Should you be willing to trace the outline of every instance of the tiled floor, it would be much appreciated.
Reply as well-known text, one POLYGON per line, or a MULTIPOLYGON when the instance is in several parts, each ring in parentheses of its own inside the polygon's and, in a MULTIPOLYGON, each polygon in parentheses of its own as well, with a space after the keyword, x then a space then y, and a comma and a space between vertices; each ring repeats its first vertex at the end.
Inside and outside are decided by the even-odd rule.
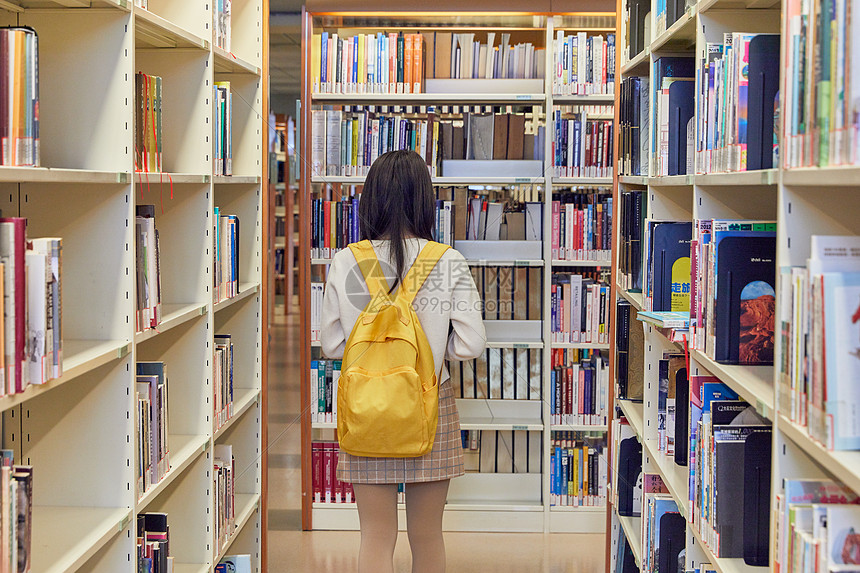
MULTIPOLYGON (((300 399, 298 382, 299 336, 297 321, 280 319, 270 328, 271 342, 269 357, 269 534, 268 538, 269 568, 270 573, 350 573, 356 571, 359 536, 358 532, 301 531, 300 427, 299 422, 300 399)), ((501 534, 445 533, 449 572, 536 573, 602 573, 604 569, 604 538, 602 534, 501 534)), ((406 535, 402 533, 399 538, 395 555, 397 573, 410 571, 411 559, 406 535)))

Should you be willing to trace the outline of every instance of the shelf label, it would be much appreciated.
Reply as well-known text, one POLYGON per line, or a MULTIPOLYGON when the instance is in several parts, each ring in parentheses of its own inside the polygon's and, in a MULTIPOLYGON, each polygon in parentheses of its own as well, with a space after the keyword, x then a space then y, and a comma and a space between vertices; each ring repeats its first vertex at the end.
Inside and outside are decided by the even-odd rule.
POLYGON ((529 345, 524 343, 515 343, 512 345, 514 349, 525 349, 529 348, 529 345))
POLYGON ((513 431, 526 431, 528 430, 528 426, 524 425, 513 425, 512 428, 513 431))
POLYGON ((130 349, 130 344, 127 344, 117 350, 117 358, 122 358, 128 354, 130 349))
POLYGON ((532 178, 526 177, 516 177, 514 180, 515 183, 530 183, 532 182, 532 178))
POLYGON ((531 266, 531 265, 530 261, 526 260, 515 260, 514 262, 514 266, 517 267, 527 267, 531 266))
POLYGON ((525 94, 520 94, 516 96, 516 100, 523 101, 530 101, 533 99, 531 95, 525 94))

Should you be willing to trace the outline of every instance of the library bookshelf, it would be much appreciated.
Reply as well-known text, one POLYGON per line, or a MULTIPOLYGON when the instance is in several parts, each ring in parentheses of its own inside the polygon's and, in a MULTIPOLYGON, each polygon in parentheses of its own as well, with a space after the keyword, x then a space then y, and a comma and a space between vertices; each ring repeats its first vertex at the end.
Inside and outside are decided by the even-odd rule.
MULTIPOLYGON (((685 568, 692 571, 704 563, 720 573, 750 573, 774 569, 774 528, 771 524, 769 566, 757 567, 746 564, 742 558, 718 558, 701 533, 690 523, 689 480, 688 469, 677 465, 656 448, 658 379, 652 371, 664 351, 687 352, 690 375, 716 376, 772 424, 771 512, 775 511, 775 497, 785 479, 832 479, 860 494, 860 453, 853 451, 829 451, 811 438, 805 429, 791 421, 781 396, 779 367, 720 364, 669 331, 631 319, 631 325, 644 330, 644 368, 646 373, 643 402, 633 402, 612 397, 612 416, 624 415, 643 447, 643 473, 660 475, 687 522, 685 568)), ((809 257, 811 235, 860 235, 860 199, 856 166, 785 168, 782 156, 778 166, 770 169, 720 173, 699 173, 673 176, 623 175, 616 177, 615 196, 626 190, 645 190, 648 218, 676 221, 703 219, 744 219, 777 221, 776 276, 777 294, 785 278, 780 269, 805 265, 809 257)), ((628 61, 623 36, 625 3, 620 0, 616 9, 619 14, 619 81, 634 76, 654 78, 653 61, 663 56, 687 55, 699 58, 708 42, 716 41, 716 33, 730 32, 781 33, 781 50, 785 57, 786 43, 784 21, 787 2, 727 2, 704 0, 686 6, 686 12, 668 29, 646 40, 643 51, 628 61)), ((613 573, 610 556, 617 552, 619 539, 626 537, 639 567, 648 548, 643 533, 643 517, 621 517, 611 505, 607 525, 607 570, 613 573)), ((635 311, 643 309, 643 293, 627 291, 616 281, 614 300, 627 300, 635 311)), ((779 107, 785 110, 785 77, 780 78, 779 107)), ((777 319, 775 364, 780 365, 779 323, 777 319)), ((780 317, 786 299, 776 296, 776 316, 780 317)), ((616 339, 612 339, 613 368, 617 368, 616 339)), ((779 123, 780 146, 784 140, 785 126, 779 123)), ((617 475, 610 471, 612 489, 617 487, 617 475)), ((617 277, 619 260, 615 257, 613 277, 617 277)), ((652 1, 650 10, 655 14, 658 4, 652 1)), ((652 90, 649 105, 655 105, 652 90)), ((620 240, 616 227, 615 246, 620 240)))
MULTIPOLYGON (((464 93, 371 94, 313 93, 310 68, 312 35, 324 31, 347 34, 386 31, 426 32, 435 30, 517 32, 529 34, 541 46, 552 46, 557 30, 581 30, 596 34, 615 31, 615 14, 611 5, 528 6, 537 13, 523 13, 519 7, 494 4, 471 6, 468 13, 446 5, 443 11, 426 12, 423 7, 400 7, 391 13, 381 4, 371 6, 337 5, 309 1, 302 21, 302 112, 299 156, 305 158, 300 167, 300 310, 302 332, 310 334, 310 282, 324 280, 331 258, 311 257, 311 201, 328 187, 336 197, 343 190, 364 184, 364 176, 335 176, 311 171, 311 110, 323 106, 508 106, 532 108, 530 113, 544 122, 556 105, 613 106, 613 95, 553 96, 552 81, 539 81, 538 89, 501 90, 481 89, 464 93)), ((542 308, 539 320, 486 320, 488 348, 524 351, 542 349, 540 387, 544 400, 457 398, 462 430, 526 431, 541 435, 541 471, 536 473, 469 473, 451 482, 443 527, 450 531, 595 532, 604 529, 606 507, 586 506, 577 508, 550 504, 550 438, 556 431, 576 431, 601 438, 606 434, 606 425, 558 425, 550 423, 550 350, 559 348, 609 351, 609 344, 570 344, 552 343, 549 315, 550 279, 554 270, 609 269, 609 260, 552 260, 549 235, 545 232, 538 253, 519 258, 506 251, 503 242, 484 256, 467 259, 474 273, 482 267, 511 267, 539 272, 543 285, 535 300, 542 308)), ((336 423, 310 422, 310 361, 322 358, 318 342, 309 342, 302 348, 303 529, 357 530, 359 523, 355 503, 314 503, 311 452, 311 442, 336 440, 336 423)), ((507 189, 527 188, 536 192, 543 205, 542 229, 551 229, 551 203, 554 189, 611 187, 612 178, 561 178, 553 176, 551 129, 547 127, 542 175, 524 177, 432 177, 434 187, 474 186, 507 189)), ((401 529, 405 523, 405 507, 400 504, 398 512, 401 529)), ((552 49, 546 49, 546 69, 552 69, 552 49)))
POLYGON ((266 176, 263 118, 266 107, 267 0, 234 0, 231 55, 213 49, 212 3, 202 1, 151 0, 147 11, 126 0, 75 1, 3 1, 0 12, 3 25, 29 25, 37 31, 39 43, 42 168, 0 167, 0 207, 5 215, 27 217, 29 236, 62 237, 65 262, 63 268, 64 372, 62 377, 0 399, 5 446, 15 451, 15 462, 34 466, 32 565, 33 572, 136 572, 136 517, 144 512, 167 512, 171 531, 170 546, 178 572, 212 572, 222 554, 251 553, 255 571, 265 571, 265 364, 266 350, 264 234, 267 230, 262 186, 266 176), (169 375, 169 472, 144 493, 137 488, 135 364, 139 361, 164 361, 169 375), (160 232, 163 320, 158 330, 135 332, 135 211, 142 204, 156 204, 156 225, 160 232), (142 71, 164 77, 164 173, 137 173, 134 157, 135 73, 142 71), (240 295, 216 304, 212 287, 214 207, 241 218, 240 295), (213 452, 215 444, 232 444, 237 467, 236 527, 220 548, 212 536, 214 515, 213 452), (237 97, 234 119, 235 177, 213 177, 212 83, 230 79, 237 97), (213 413, 213 335, 232 333, 235 347, 235 413, 217 430, 213 413))

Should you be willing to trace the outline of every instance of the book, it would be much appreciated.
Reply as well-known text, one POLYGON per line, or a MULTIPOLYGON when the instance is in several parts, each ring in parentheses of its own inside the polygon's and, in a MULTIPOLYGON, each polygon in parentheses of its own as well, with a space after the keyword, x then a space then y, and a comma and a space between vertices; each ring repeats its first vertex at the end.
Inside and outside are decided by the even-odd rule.
POLYGON ((233 416, 234 392, 234 352, 232 336, 228 334, 215 334, 214 339, 213 368, 214 408, 214 417, 216 429, 221 427, 233 416))
POLYGON ((645 237, 646 271, 645 282, 645 309, 649 311, 684 311, 689 309, 690 279, 690 246, 692 227, 690 222, 647 221, 645 237))
POLYGON ((583 343, 606 344, 609 340, 608 308, 609 300, 609 285, 602 282, 598 273, 583 273, 573 274, 554 272, 551 278, 550 296, 551 314, 551 335, 554 343, 583 343))
POLYGON ((29 166, 34 167, 40 165, 39 114, 39 44, 37 32, 30 27, 18 26, 0 30, 0 58, 4 63, 2 69, 3 79, 8 89, 0 101, 0 138, 2 145, 0 164, 8 166, 29 166))
POLYGON ((245 555, 231 555, 223 557, 215 568, 215 573, 252 573, 252 567, 251 556, 247 554, 245 555))
MULTIPOLYGON (((233 95, 229 81, 221 81, 213 83, 215 109, 213 115, 214 120, 215 146, 213 174, 227 176, 232 175, 233 150, 232 137, 233 95)), ((231 0, 220 0, 227 3, 231 0)))
POLYGON ((136 112, 135 123, 135 170, 141 172, 163 172, 163 148, 162 131, 159 127, 162 123, 162 77, 138 73, 135 77, 135 108, 136 112))
POLYGON ((605 460, 605 446, 603 438, 594 438, 578 432, 564 431, 552 433, 550 452, 550 462, 552 477, 550 483, 550 504, 554 506, 583 507, 602 507, 606 505, 606 494, 607 466, 605 460))
POLYGON ((137 205, 136 210, 135 226, 136 236, 136 247, 135 251, 137 284, 136 295, 137 300, 136 331, 140 332, 156 328, 161 320, 161 307, 160 250, 158 232, 155 222, 155 205, 137 205))
POLYGON ((226 546, 235 529, 235 486, 236 472, 232 446, 225 444, 215 444, 213 455, 213 485, 215 501, 214 537, 216 541, 216 546, 220 549, 226 546))
POLYGON ((593 106, 563 106, 556 106, 554 111, 553 140, 554 168, 556 177, 611 177, 611 171, 614 160, 613 144, 614 122, 603 118, 612 113, 608 108, 593 106), (594 119, 588 119, 589 115, 598 116, 594 119))
POLYGON ((551 357, 550 388, 550 401, 551 423, 557 425, 606 425, 607 419, 608 360, 600 351, 573 349, 553 349, 551 357))
POLYGON ((552 242, 551 255, 554 260, 592 260, 609 264, 609 252, 611 248, 612 218, 612 198, 599 188, 585 190, 588 192, 558 191, 554 193, 552 205, 552 242))
POLYGON ((588 36, 583 32, 568 34, 559 29, 552 45, 553 57, 553 95, 614 94, 616 46, 615 34, 609 32, 605 37, 600 34, 588 36))
POLYGON ((21 392, 26 388, 30 370, 25 365, 27 348, 26 293, 26 218, 0 218, 0 262, 4 267, 4 338, 5 342, 4 359, 6 371, 5 394, 12 394, 21 392))
POLYGON ((146 512, 137 515, 136 531, 137 563, 137 573, 169 573, 173 571, 173 558, 170 554, 170 537, 167 513, 146 512))

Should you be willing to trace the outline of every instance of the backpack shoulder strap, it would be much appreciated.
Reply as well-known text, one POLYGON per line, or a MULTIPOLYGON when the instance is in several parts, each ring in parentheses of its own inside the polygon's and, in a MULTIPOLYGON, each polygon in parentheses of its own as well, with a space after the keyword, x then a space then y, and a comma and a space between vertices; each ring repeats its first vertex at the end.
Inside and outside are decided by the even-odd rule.
POLYGON ((415 297, 425 281, 446 251, 450 248, 450 246, 429 240, 420 252, 412 266, 407 273, 398 292, 398 297, 406 303, 411 305, 415 297))
POLYGON ((349 244, 348 246, 355 257, 372 298, 382 295, 387 297, 388 291, 388 285, 381 268, 370 240, 364 240, 359 242, 349 244))

